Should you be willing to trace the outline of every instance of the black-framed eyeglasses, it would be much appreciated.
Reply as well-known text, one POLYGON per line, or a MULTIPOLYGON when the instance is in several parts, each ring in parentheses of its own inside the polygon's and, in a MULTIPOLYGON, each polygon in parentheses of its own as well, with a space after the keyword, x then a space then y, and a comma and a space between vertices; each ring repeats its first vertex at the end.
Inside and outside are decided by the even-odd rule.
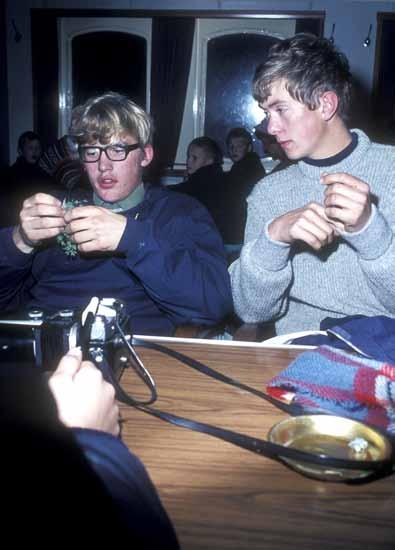
POLYGON ((103 152, 104 152, 109 160, 114 161, 121 161, 125 160, 130 152, 141 147, 139 143, 134 144, 128 144, 124 145, 118 144, 108 145, 104 147, 98 146, 79 146, 79 156, 81 161, 85 163, 91 163, 99 161, 103 152))

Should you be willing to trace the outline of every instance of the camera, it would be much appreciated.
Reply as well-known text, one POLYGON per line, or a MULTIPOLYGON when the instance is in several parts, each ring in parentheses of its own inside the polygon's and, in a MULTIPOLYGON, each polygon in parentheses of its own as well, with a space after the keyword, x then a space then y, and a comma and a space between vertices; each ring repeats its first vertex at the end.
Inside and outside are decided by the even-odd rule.
POLYGON ((129 325, 129 320, 124 303, 118 299, 93 297, 86 308, 82 312, 71 309, 62 309, 54 313, 46 314, 38 309, 29 310, 27 318, 0 320, 0 364, 13 368, 23 365, 29 367, 37 367, 43 371, 55 370, 60 360, 71 347, 81 347, 84 360, 90 360, 100 369, 104 378, 114 386, 117 398, 122 402, 136 406, 153 403, 157 397, 155 382, 133 347, 133 337, 126 333, 129 325), (149 396, 142 399, 131 398, 120 386, 119 380, 124 368, 131 366, 149 391, 149 396))
POLYGON ((127 362, 126 354, 129 336, 125 333, 128 326, 128 317, 125 313, 125 307, 121 301, 110 298, 101 298, 93 297, 85 310, 81 312, 71 309, 62 309, 49 315, 38 309, 29 310, 25 319, 6 319, 0 321, 0 362, 22 363, 35 366, 46 371, 55 369, 61 358, 70 348, 80 346, 82 350, 84 359, 89 359, 99 366, 105 362, 111 365, 112 370, 117 374, 127 362))

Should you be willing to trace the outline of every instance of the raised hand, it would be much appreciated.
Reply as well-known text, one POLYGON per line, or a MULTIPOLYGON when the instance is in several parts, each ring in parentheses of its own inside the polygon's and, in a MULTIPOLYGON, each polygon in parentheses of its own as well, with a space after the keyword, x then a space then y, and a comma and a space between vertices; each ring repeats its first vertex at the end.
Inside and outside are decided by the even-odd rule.
POLYGON ((64 215, 64 210, 60 201, 51 195, 43 193, 38 193, 24 200, 22 209, 20 213, 20 225, 15 228, 13 234, 13 240, 18 249, 25 253, 29 253, 43 241, 57 236, 63 231, 65 226, 64 215))
POLYGON ((303 241, 315 250, 318 250, 331 243, 337 235, 337 229, 330 219, 326 215, 324 207, 314 202, 312 202, 304 206, 286 213, 273 220, 269 225, 268 231, 271 238, 281 242, 291 244, 296 241, 303 241))
POLYGON ((117 214, 105 208, 96 206, 80 206, 68 210, 65 215, 66 227, 65 231, 77 245, 79 251, 84 253, 100 251, 112 251, 116 250, 124 232, 126 225, 126 219, 123 215, 117 214))
POLYGON ((326 187, 324 195, 324 199, 325 215, 336 224, 339 229, 348 232, 356 232, 361 230, 367 223, 371 215, 371 198, 369 185, 365 182, 357 178, 346 173, 335 173, 331 174, 325 174, 321 177, 321 181, 326 187))

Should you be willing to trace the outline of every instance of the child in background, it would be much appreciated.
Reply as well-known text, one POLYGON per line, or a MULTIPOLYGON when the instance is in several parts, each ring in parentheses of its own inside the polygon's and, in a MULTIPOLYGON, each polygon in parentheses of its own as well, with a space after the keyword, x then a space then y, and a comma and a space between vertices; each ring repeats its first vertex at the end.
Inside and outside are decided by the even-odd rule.
POLYGON ((187 177, 181 184, 171 187, 176 191, 185 193, 197 199, 207 208, 217 225, 220 206, 220 191, 224 178, 224 173, 222 167, 223 157, 221 149, 217 143, 212 139, 203 135, 191 141, 187 150, 187 158, 186 167, 187 177))

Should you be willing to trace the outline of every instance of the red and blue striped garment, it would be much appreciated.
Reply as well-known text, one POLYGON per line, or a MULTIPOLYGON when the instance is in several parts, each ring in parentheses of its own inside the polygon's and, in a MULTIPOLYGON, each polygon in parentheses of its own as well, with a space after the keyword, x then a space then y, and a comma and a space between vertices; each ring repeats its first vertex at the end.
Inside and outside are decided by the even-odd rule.
POLYGON ((328 346, 320 346, 315 350, 307 351, 298 356, 284 371, 269 382, 267 389, 268 393, 278 397, 280 389, 288 395, 287 401, 294 395, 291 403, 300 405, 308 412, 315 412, 328 413, 351 418, 386 430, 395 435, 395 364, 364 357, 328 346))

